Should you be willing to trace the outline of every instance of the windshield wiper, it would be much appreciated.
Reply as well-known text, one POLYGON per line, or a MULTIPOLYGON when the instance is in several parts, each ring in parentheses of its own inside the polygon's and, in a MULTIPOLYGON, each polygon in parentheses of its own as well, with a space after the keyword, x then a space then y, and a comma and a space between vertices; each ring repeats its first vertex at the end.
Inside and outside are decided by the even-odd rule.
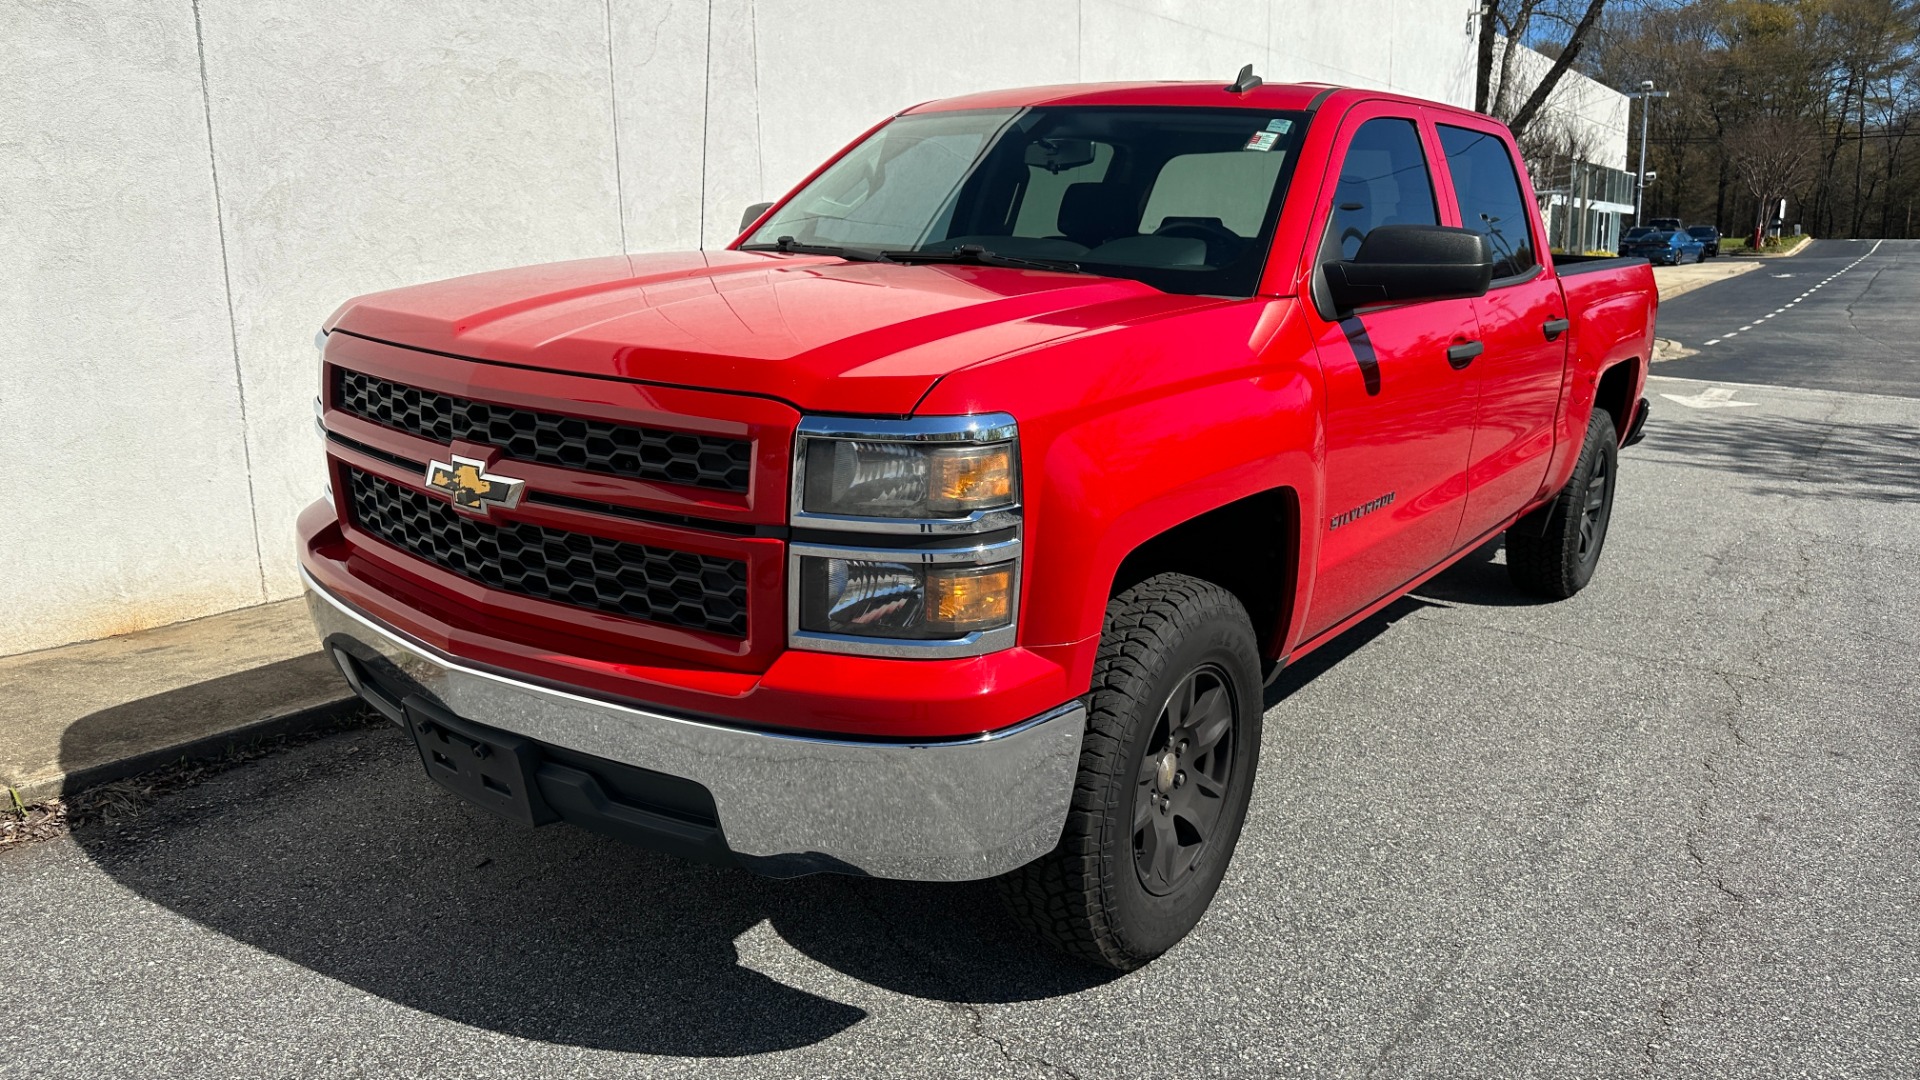
POLYGON ((835 256, 851 261, 888 261, 888 254, 864 249, 798 242, 791 236, 781 236, 773 243, 744 244, 738 250, 750 251, 772 251, 781 253, 808 254, 835 256))
POLYGON ((1029 268, 1070 272, 1085 272, 1079 264, 1068 260, 1017 257, 998 254, 979 245, 966 244, 950 250, 894 250, 880 252, 881 257, 898 262, 946 262, 1029 268))

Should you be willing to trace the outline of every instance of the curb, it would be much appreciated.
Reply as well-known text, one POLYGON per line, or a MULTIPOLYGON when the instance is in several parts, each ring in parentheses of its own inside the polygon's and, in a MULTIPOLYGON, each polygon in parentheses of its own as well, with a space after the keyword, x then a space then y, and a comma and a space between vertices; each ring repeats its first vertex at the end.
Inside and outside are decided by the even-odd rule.
POLYGON ((355 711, 360 705, 358 697, 348 692, 340 696, 291 708, 212 734, 67 772, 47 774, 23 780, 18 786, 7 786, 7 804, 33 805, 164 766, 183 762, 220 760, 245 745, 267 739, 306 732, 324 726, 355 711))

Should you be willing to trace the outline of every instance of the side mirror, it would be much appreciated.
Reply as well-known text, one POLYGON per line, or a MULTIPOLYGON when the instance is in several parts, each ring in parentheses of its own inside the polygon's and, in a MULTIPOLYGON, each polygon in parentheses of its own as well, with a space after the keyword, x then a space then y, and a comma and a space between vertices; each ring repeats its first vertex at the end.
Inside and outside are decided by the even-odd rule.
POLYGON ((1471 229, 1423 225, 1383 225, 1368 232, 1353 260, 1328 262, 1322 265, 1328 297, 1339 313, 1371 305, 1484 296, 1493 277, 1493 257, 1485 236, 1471 229))
POLYGON ((744 232, 750 226, 774 204, 770 202, 760 202, 748 206, 743 213, 738 231, 744 232))

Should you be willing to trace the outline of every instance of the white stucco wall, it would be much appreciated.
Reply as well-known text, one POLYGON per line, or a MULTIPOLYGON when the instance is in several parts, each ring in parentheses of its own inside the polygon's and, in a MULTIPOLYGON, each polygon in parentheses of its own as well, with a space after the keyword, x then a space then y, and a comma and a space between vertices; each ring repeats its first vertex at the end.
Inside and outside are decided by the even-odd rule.
POLYGON ((1227 79, 1248 61, 1269 81, 1330 81, 1469 104, 1474 40, 1467 9, 1449 0, 558 0, 524 2, 325 0, 0 0, 0 319, 0 615, 0 655, 123 632, 295 594, 291 521, 318 490, 320 450, 311 428, 314 328, 341 301, 357 293, 518 263, 726 243, 745 204, 778 195, 830 152, 894 109, 928 99, 996 87, 1133 78, 1227 79))
MULTIPOLYGON (((1595 164, 1622 170, 1627 169, 1629 99, 1622 93, 1575 71, 1567 70, 1549 95, 1536 123, 1567 128, 1583 150, 1583 159, 1595 164)), ((1551 67, 1552 59, 1523 45, 1513 52, 1512 83, 1503 93, 1503 98, 1513 103, 1507 115, 1531 94, 1551 67)), ((1504 37, 1496 43, 1496 65, 1500 64, 1509 43, 1504 37)))

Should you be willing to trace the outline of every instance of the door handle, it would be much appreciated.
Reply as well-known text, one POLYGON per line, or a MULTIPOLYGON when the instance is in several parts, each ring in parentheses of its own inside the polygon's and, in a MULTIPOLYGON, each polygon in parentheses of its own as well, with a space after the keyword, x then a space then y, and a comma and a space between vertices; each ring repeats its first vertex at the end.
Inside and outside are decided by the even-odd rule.
POLYGON ((1570 328, 1570 321, 1565 318, 1557 318, 1546 321, 1542 326, 1543 333, 1548 341, 1553 341, 1570 328))
POLYGON ((1454 370, 1463 370, 1484 351, 1484 344, 1476 339, 1455 344, 1447 349, 1447 361, 1454 370))

